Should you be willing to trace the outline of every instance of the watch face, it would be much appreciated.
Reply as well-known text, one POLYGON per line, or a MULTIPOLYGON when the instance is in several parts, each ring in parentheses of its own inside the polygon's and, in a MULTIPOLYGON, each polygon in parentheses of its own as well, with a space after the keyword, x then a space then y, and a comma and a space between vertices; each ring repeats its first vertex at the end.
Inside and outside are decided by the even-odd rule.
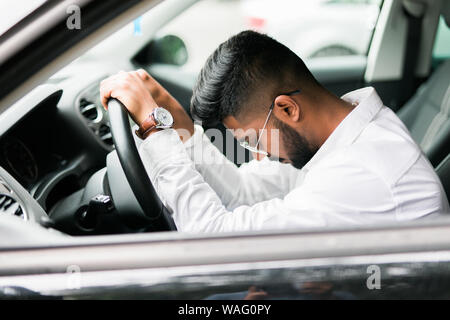
POLYGON ((159 126, 164 127, 171 127, 173 124, 173 118, 170 112, 167 110, 161 107, 159 107, 155 109, 154 115, 155 119, 159 124, 159 126))

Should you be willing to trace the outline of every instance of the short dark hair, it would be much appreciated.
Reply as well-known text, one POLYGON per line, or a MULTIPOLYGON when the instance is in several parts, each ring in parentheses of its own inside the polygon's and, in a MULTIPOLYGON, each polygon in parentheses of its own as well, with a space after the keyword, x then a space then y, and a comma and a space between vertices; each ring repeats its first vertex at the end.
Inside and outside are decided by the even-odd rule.
POLYGON ((300 57, 282 44, 268 36, 254 31, 243 31, 221 44, 207 60, 200 73, 197 83, 194 88, 191 103, 191 114, 193 118, 207 124, 220 122, 229 115, 238 116, 244 111, 243 105, 250 100, 253 94, 260 94, 264 93, 275 98, 277 94, 291 90, 304 89, 304 87, 318 84, 300 57), (300 84, 303 88, 297 88, 300 84))

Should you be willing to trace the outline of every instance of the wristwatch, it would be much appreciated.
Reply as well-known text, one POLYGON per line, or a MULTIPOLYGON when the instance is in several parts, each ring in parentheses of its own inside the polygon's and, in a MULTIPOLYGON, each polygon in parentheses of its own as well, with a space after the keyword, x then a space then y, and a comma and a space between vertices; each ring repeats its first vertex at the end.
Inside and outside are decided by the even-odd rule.
POLYGON ((156 107, 152 112, 141 124, 138 130, 134 131, 139 138, 143 139, 147 138, 150 133, 154 130, 171 128, 174 122, 171 113, 166 109, 162 107, 156 107))

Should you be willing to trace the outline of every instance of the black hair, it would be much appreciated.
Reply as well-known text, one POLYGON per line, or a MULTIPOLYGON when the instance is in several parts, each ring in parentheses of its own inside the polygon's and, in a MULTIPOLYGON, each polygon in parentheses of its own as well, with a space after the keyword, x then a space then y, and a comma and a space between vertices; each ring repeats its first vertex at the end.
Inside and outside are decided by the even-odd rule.
POLYGON ((253 31, 244 31, 227 40, 218 47, 207 60, 200 73, 197 83, 194 88, 191 103, 191 114, 194 119, 206 124, 221 122, 225 117, 231 115, 236 117, 245 111, 252 96, 264 94, 275 98, 277 94, 307 87, 318 84, 300 57, 285 46, 269 36, 253 31))

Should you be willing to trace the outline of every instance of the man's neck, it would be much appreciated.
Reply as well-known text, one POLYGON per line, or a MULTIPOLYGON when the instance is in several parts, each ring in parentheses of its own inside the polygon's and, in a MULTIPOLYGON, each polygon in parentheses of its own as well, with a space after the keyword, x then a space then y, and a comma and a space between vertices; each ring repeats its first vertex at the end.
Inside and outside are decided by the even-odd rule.
POLYGON ((322 100, 323 102, 322 106, 319 109, 318 119, 317 120, 320 124, 318 132, 318 142, 320 146, 323 144, 339 125, 348 115, 356 106, 342 99, 331 94, 330 94, 322 100))

